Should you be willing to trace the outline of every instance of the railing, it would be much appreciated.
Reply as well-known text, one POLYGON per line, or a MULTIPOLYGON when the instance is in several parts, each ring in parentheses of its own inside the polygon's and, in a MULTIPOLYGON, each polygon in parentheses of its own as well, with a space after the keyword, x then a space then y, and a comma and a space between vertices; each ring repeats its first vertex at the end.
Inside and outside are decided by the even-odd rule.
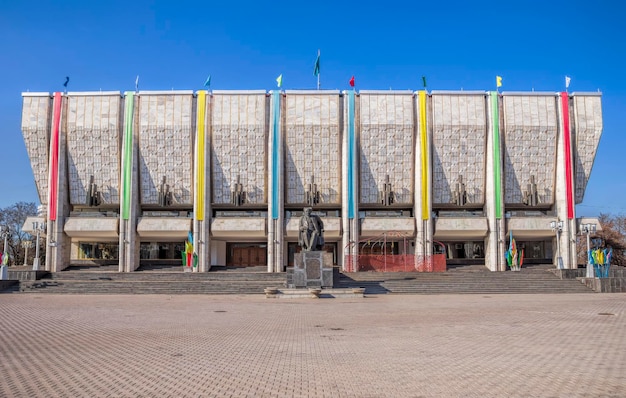
POLYGON ((422 255, 406 254, 361 254, 359 255, 346 255, 344 259, 345 268, 347 272, 362 272, 366 271, 383 272, 446 272, 446 258, 445 254, 422 255))

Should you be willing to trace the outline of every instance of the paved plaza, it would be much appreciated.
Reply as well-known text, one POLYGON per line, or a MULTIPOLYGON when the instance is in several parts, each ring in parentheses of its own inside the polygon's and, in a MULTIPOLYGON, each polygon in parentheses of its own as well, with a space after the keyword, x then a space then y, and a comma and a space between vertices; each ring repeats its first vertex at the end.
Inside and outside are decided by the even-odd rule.
POLYGON ((626 294, 534 295, 385 295, 345 299, 267 299, 262 296, 74 295, 0 294, 0 397, 626 397, 626 294))

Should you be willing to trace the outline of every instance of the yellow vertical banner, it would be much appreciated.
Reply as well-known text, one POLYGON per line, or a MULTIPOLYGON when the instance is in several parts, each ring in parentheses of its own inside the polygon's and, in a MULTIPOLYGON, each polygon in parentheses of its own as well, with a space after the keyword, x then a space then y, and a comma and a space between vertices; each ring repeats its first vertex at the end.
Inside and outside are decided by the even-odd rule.
POLYGON ((204 220, 205 196, 205 139, 206 95, 206 91, 198 91, 197 96, 197 125, 196 148, 196 218, 200 221, 204 220))
POLYGON ((422 220, 429 220, 429 196, 428 189, 429 185, 428 176, 428 160, 429 156, 428 147, 427 120, 426 121, 427 113, 427 93, 424 89, 418 92, 419 110, 419 129, 421 144, 421 182, 422 190, 421 188, 422 202, 422 220))

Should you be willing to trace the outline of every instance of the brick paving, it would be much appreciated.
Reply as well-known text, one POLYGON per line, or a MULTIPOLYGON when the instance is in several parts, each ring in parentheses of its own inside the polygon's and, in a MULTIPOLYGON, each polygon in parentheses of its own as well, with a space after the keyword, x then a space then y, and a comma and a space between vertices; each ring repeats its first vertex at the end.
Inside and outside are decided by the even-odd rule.
POLYGON ((626 397, 626 294, 492 295, 386 295, 346 299, 267 299, 259 296, 161 295, 40 295, 0 294, 0 397, 626 397))

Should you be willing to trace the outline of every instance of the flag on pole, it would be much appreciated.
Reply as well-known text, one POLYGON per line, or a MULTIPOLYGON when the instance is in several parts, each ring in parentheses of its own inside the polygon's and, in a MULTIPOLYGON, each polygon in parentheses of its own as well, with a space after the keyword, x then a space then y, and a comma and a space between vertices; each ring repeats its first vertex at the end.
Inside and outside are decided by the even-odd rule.
POLYGON ((565 76, 565 84, 566 90, 568 89, 570 84, 571 78, 569 76, 565 76))
POLYGON ((138 92, 139 77, 137 74, 135 82, 135 91, 138 92))
POLYGON ((349 81, 350 86, 353 87, 355 86, 355 78, 353 75, 349 81))
POLYGON ((320 72, 320 50, 318 50, 318 54, 315 62, 314 69, 314 76, 319 76, 320 72))
POLYGON ((502 77, 500 76, 496 76, 496 85, 497 87, 501 87, 502 85, 502 77))
POLYGON ((281 73, 276 79, 277 85, 280 88, 282 85, 282 77, 283 77, 281 73))
POLYGON ((211 75, 208 75, 207 79, 205 81, 204 86, 208 88, 210 88, 211 79, 211 75))
POLYGON ((68 77, 70 76, 66 76, 66 79, 63 85, 67 90, 67 88, 70 78, 68 77))
POLYGON ((8 265, 9 257, 8 258, 8 253, 5 251, 2 255, 2 260, 1 264, 4 265, 8 265))
POLYGON ((424 76, 422 76, 422 79, 424 90, 427 86, 426 77, 424 76))

